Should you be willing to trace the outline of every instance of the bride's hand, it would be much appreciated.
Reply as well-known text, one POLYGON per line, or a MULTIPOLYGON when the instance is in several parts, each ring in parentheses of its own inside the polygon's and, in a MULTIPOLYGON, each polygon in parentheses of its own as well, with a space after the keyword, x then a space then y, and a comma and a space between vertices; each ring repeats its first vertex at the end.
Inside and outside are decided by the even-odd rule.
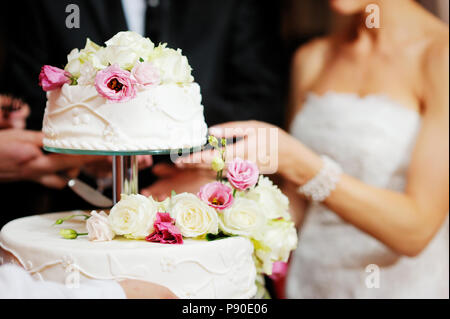
MULTIPOLYGON (((210 128, 210 134, 218 138, 242 138, 234 144, 227 146, 225 154, 225 159, 227 163, 238 157, 249 160, 257 164, 262 174, 271 174, 278 173, 284 176, 298 185, 302 185, 315 176, 320 170, 323 164, 321 159, 312 151, 299 141, 280 128, 266 123, 255 121, 250 121, 246 122, 233 122, 223 124, 210 128)), ((218 150, 209 150, 196 153, 189 156, 180 158, 176 163, 179 167, 189 166, 187 167, 210 168, 211 161, 219 155, 218 150)))
MULTIPOLYGON (((228 162, 237 157, 255 162, 263 174, 272 174, 284 169, 287 163, 285 160, 295 140, 282 129, 267 123, 255 121, 249 121, 247 122, 233 122, 223 124, 210 128, 210 135, 214 136, 219 139, 222 138, 228 139, 233 138, 237 138, 237 143, 226 146, 225 159, 228 162)), ((180 158, 176 163, 179 167, 188 166, 195 166, 201 168, 209 168, 211 161, 219 155, 218 150, 208 150, 180 158)))

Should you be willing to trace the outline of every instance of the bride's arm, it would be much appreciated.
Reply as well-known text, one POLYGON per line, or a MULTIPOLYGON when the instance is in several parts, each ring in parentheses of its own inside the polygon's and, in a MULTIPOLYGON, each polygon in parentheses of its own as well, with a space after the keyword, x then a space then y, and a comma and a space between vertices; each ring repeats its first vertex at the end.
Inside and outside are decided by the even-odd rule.
MULTIPOLYGON (((440 50, 440 56, 434 55, 426 67, 424 74, 424 102, 425 110, 421 129, 408 171, 408 183, 404 193, 395 192, 370 186, 344 174, 335 189, 324 203, 342 218, 378 239, 399 253, 411 256, 417 255, 424 249, 440 228, 447 215, 449 206, 449 89, 448 46, 446 50, 440 50)), ((298 185, 303 185, 311 176, 316 174, 318 169, 316 165, 320 160, 302 145, 292 139, 289 147, 296 150, 286 154, 289 170, 285 170, 283 175, 298 185)))

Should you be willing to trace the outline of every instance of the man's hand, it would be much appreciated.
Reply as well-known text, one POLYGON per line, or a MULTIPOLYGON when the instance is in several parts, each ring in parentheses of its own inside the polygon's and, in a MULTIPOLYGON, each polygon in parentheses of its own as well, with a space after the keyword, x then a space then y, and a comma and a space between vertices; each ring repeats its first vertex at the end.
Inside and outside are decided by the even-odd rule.
POLYGON ((24 129, 26 126, 26 120, 30 113, 30 109, 28 105, 21 100, 13 98, 9 96, 0 95, 0 129, 24 129))
MULTIPOLYGON (((82 170, 85 174, 93 178, 112 178, 112 170, 113 156, 97 156, 97 160, 84 166, 82 170)), ((153 160, 152 156, 148 155, 139 155, 137 157, 139 170, 147 169, 153 165, 153 160)))
POLYGON ((154 199, 161 201, 170 196, 172 191, 179 193, 189 192, 192 193, 197 193, 204 184, 211 182, 215 179, 214 172, 205 170, 187 169, 182 170, 168 164, 158 164, 153 169, 153 173, 160 178, 158 181, 151 186, 141 191, 142 194, 146 196, 153 196, 154 199))
POLYGON ((96 160, 96 157, 84 156, 77 156, 57 154, 44 155, 41 149, 43 136, 41 132, 14 129, 0 131, 0 182, 24 181, 25 180, 37 182, 51 188, 62 188, 66 186, 66 182, 64 178, 60 177, 57 173, 64 173, 72 177, 76 176, 80 167, 85 164, 96 160))

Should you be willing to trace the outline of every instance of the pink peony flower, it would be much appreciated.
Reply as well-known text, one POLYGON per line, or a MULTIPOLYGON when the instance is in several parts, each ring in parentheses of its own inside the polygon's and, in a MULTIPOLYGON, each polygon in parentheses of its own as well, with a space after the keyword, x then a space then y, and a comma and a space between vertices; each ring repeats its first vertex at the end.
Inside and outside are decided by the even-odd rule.
POLYGON ((51 91, 62 87, 64 84, 72 82, 70 81, 71 74, 64 70, 48 65, 42 67, 39 77, 39 84, 45 92, 51 91))
POLYGON ((139 63, 133 68, 132 73, 133 76, 137 82, 139 84, 143 86, 152 86, 159 85, 161 82, 161 78, 159 70, 155 67, 153 63, 145 62, 141 62, 143 63, 139 63))
POLYGON ((259 176, 259 170, 256 164, 249 161, 245 161, 239 158, 237 158, 228 165, 228 171, 227 176, 228 180, 235 188, 243 191, 253 186, 257 183, 259 176))
POLYGON ((156 220, 154 224, 155 231, 150 235, 146 238, 147 241, 152 242, 164 244, 183 244, 183 240, 182 235, 178 228, 174 225, 175 221, 171 217, 169 213, 157 213, 156 220))
POLYGON ((129 71, 123 70, 116 64, 96 73, 95 85, 98 93, 105 98, 112 102, 125 102, 135 98, 136 94, 136 80, 134 79, 129 71))
POLYGON ((212 207, 219 210, 223 210, 228 208, 232 205, 234 201, 233 194, 232 195, 233 190, 229 187, 219 182, 214 182, 203 186, 198 194, 198 197, 212 207))

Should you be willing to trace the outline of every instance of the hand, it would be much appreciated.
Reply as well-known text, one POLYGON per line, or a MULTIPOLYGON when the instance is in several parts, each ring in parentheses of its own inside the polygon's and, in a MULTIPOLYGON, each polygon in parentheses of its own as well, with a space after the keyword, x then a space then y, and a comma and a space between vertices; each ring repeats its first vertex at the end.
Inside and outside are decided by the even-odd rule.
MULTIPOLYGON (((263 174, 272 174, 286 166, 286 156, 293 147, 298 147, 298 142, 283 130, 275 126, 266 123, 254 121, 246 122, 233 122, 223 124, 210 128, 210 134, 218 138, 231 138, 235 137, 243 139, 227 147, 225 154, 225 158, 227 162, 231 161, 237 157, 249 160, 256 163, 263 174)), ((195 153, 176 162, 179 168, 193 165, 198 168, 209 168, 212 160, 219 155, 217 150, 202 151, 204 152, 195 153)))
POLYGON ((41 132, 37 132, 24 130, 8 130, 0 131, 0 182, 22 181, 26 180, 30 181, 34 181, 51 188, 62 188, 66 186, 66 180, 58 175, 58 173, 64 173, 72 177, 76 176, 80 167, 85 164, 93 161, 96 157, 75 156, 58 154, 44 155, 41 149, 43 136, 41 132))
POLYGON ((178 297, 169 290, 169 289, 159 285, 142 281, 134 280, 127 280, 129 279, 119 282, 126 295, 128 299, 178 299, 178 297))
MULTIPOLYGON (((82 168, 83 173, 91 177, 99 179, 104 178, 112 178, 112 170, 113 156, 97 156, 97 159, 91 163, 89 163, 82 168)), ((153 165, 153 160, 152 156, 148 155, 141 155, 137 157, 139 171, 150 167, 153 165)))
POLYGON ((26 120, 30 113, 30 109, 28 105, 19 99, 15 99, 8 96, 0 95, 0 129, 24 129, 26 126, 26 120))
POLYGON ((146 196, 153 196, 154 199, 161 201, 171 196, 171 192, 182 193, 186 192, 193 193, 197 193, 203 185, 213 181, 215 177, 213 172, 194 169, 188 169, 182 170, 168 164, 163 163, 156 165, 153 169, 153 173, 160 178, 159 180, 149 187, 141 191, 142 194, 146 196))

